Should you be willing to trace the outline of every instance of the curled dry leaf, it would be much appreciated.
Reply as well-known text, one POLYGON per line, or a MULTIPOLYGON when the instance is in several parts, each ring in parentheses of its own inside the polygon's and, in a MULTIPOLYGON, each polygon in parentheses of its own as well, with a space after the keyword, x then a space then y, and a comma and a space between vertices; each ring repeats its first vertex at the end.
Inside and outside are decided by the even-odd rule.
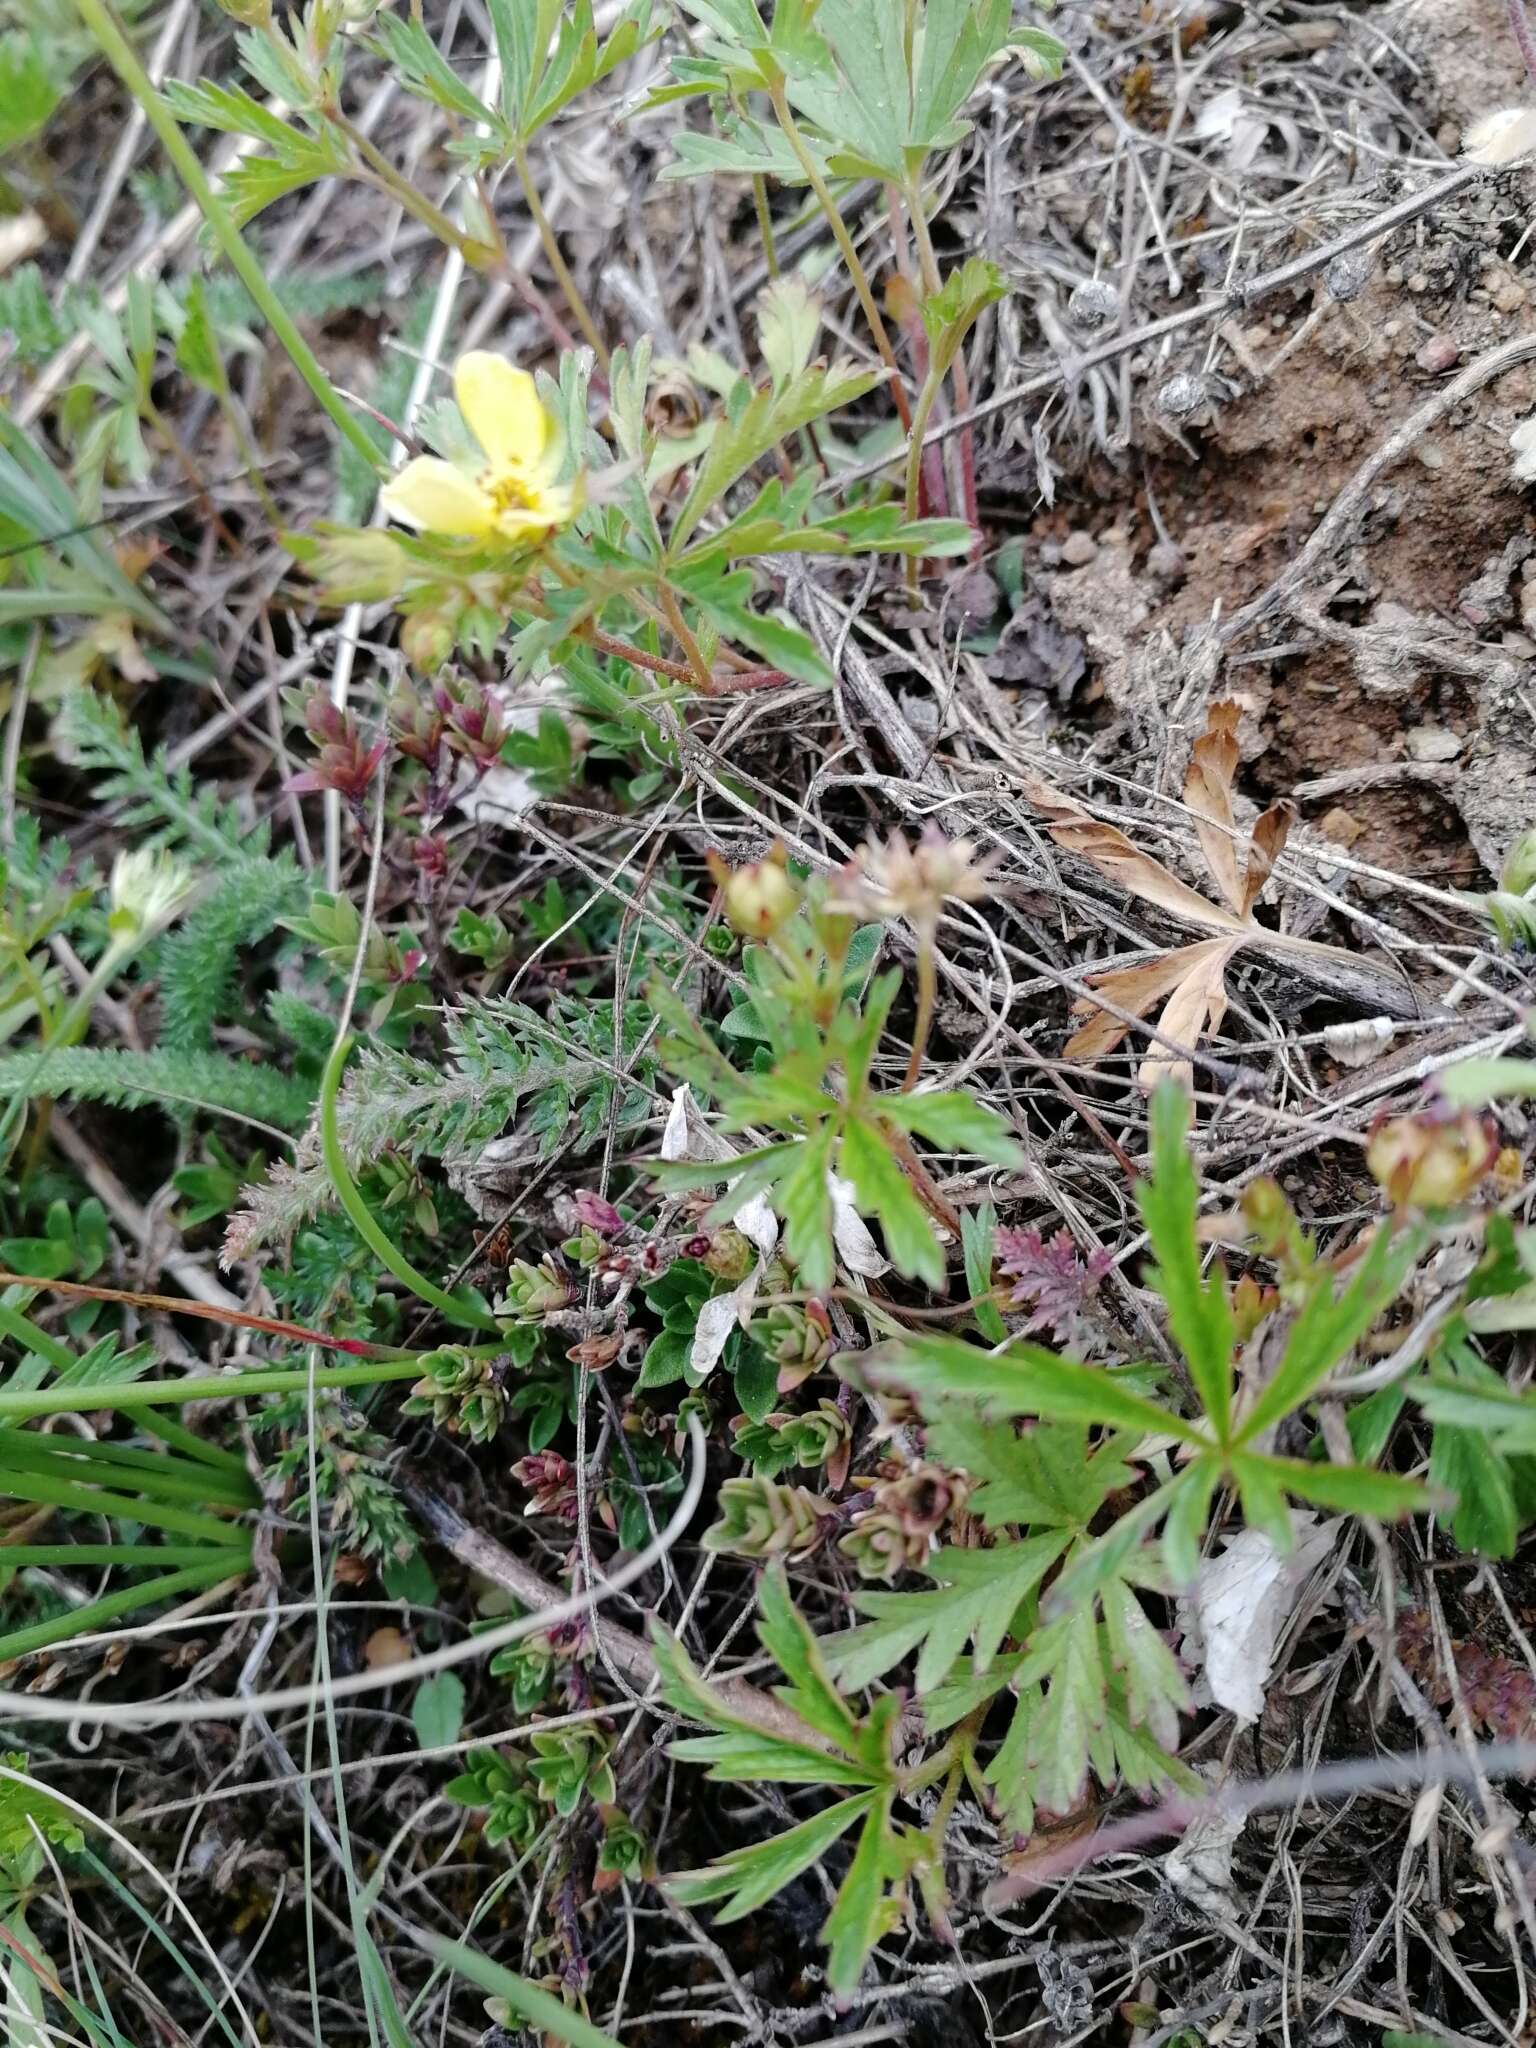
POLYGON ((1221 1554, 1202 1563, 1192 1595, 1178 1602, 1178 1621, 1184 1632, 1184 1655, 1202 1671, 1194 1690, 1195 1702, 1220 1705, 1247 1723, 1259 1720, 1277 1643, 1309 1575, 1332 1548, 1344 1524, 1338 1520, 1321 1522, 1311 1511, 1292 1510, 1292 1547, 1283 1554, 1265 1530, 1246 1527, 1229 1540, 1221 1554))
MULTIPOLYGON (((1219 1029, 1227 1008, 1226 970, 1237 950, 1253 938, 1274 940, 1254 921, 1253 912, 1289 834, 1296 807, 1285 799, 1265 811, 1245 839, 1234 818, 1231 788, 1238 763, 1239 705, 1225 700, 1211 706, 1206 729, 1194 745, 1183 792, 1219 902, 1206 898, 1137 846, 1118 827, 1093 818, 1065 794, 1038 780, 1026 785, 1030 800, 1048 817, 1051 836, 1064 850, 1080 855, 1133 896, 1182 920, 1220 934, 1132 966, 1088 977, 1102 1001, 1080 997, 1072 1014, 1086 1020, 1064 1048, 1069 1058, 1091 1062, 1119 1047, 1134 1021, 1160 1010, 1159 1033, 1177 1048, 1194 1049, 1206 1035, 1219 1029)), ((1166 1045, 1154 1044, 1139 1067, 1139 1085, 1148 1090, 1166 1076, 1192 1086, 1192 1061, 1166 1045)))

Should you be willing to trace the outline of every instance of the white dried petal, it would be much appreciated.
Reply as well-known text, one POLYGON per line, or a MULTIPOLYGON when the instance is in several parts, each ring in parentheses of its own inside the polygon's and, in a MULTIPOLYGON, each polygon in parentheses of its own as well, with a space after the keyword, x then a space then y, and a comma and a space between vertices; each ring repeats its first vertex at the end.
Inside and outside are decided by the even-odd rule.
POLYGON ((1328 1554, 1344 1524, 1338 1519, 1321 1523, 1309 1510, 1291 1511, 1293 1539, 1289 1555, 1281 1554, 1266 1531, 1248 1527, 1231 1539, 1221 1554, 1202 1563, 1193 1593, 1178 1602, 1179 1623, 1185 1634, 1184 1653, 1202 1668, 1194 1693, 1197 1703, 1223 1706, 1244 1722, 1256 1722, 1263 1712, 1266 1686, 1279 1637, 1313 1568, 1328 1554))
POLYGON ((1536 151, 1536 107, 1511 107, 1494 111, 1473 123, 1464 137, 1463 157, 1469 162, 1490 167, 1500 167, 1516 162, 1536 151))
POLYGON ((1519 423, 1510 436, 1510 445, 1514 458, 1512 467, 1514 480, 1522 485, 1536 482, 1536 414, 1519 423))

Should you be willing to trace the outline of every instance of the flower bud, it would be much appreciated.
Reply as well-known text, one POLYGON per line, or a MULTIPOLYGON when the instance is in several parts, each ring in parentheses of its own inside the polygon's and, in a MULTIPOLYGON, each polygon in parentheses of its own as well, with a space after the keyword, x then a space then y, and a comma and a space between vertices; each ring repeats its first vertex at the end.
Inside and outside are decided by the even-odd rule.
POLYGON ((1466 1199, 1492 1165, 1497 1153, 1496 1140, 1486 1119, 1469 1110, 1447 1115, 1424 1113, 1378 1121, 1367 1148, 1368 1169, 1396 1207, 1432 1210, 1445 1208, 1466 1199))
POLYGON ((776 846, 767 858, 729 871, 717 856, 710 859, 710 871, 723 890, 726 915, 733 928, 745 936, 768 938, 785 924, 799 906, 799 891, 787 871, 787 857, 782 846, 776 846))
POLYGON ((452 655, 455 639, 452 622, 440 611, 423 611, 408 618, 402 623, 399 636, 401 651, 412 667, 426 671, 433 671, 441 667, 452 655))

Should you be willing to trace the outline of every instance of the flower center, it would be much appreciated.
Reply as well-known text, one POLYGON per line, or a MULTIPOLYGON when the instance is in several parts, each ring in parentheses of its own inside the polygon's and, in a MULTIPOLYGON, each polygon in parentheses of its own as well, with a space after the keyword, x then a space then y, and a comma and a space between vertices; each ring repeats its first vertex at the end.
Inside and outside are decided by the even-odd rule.
POLYGON ((523 512, 536 509, 538 498, 537 490, 519 471, 512 469, 488 470, 481 477, 481 486, 491 501, 498 516, 514 511, 523 512))

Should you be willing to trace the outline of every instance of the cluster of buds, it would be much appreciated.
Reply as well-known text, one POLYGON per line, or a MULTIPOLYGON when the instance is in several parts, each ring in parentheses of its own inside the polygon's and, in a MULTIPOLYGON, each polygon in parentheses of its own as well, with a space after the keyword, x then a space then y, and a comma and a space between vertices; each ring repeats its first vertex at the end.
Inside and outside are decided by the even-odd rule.
POLYGON ((370 790, 376 770, 388 750, 388 741, 382 738, 365 746, 356 720, 350 712, 336 705, 324 690, 315 689, 299 699, 305 731, 319 750, 313 766, 288 779, 284 787, 292 793, 334 792, 359 813, 370 790))
POLYGON ((835 1341, 830 1316, 824 1304, 814 1300, 802 1304, 776 1303, 752 1323, 751 1334, 778 1364, 778 1389, 781 1394, 790 1392, 824 1364, 833 1351, 835 1341))
POLYGON ((521 1259, 514 1261, 508 1270, 504 1292, 495 1305, 497 1313, 527 1321, 540 1321, 555 1311, 569 1307, 573 1297, 569 1281, 547 1254, 537 1266, 521 1259))
POLYGON ((555 1672, 556 1660, 553 1647, 547 1637, 529 1637, 505 1646, 492 1657, 489 1667, 490 1674, 508 1681, 514 1709, 519 1716, 525 1716, 540 1708, 548 1698, 555 1672))
POLYGON ((848 1418, 833 1400, 822 1399, 815 1409, 800 1414, 776 1413, 757 1423, 743 1422, 736 1431, 734 1447, 740 1457, 753 1466, 755 1472, 771 1477, 791 1466, 825 1470, 827 1483, 838 1489, 846 1482, 853 1433, 848 1418))
POLYGON ((638 1883, 646 1878, 653 1866, 648 1844, 624 1813, 615 1807, 606 1814, 604 1832, 598 1851, 594 1890, 599 1893, 611 1889, 623 1881, 638 1883))
POLYGON ((575 1467, 559 1453, 543 1451, 531 1453, 512 1465, 511 1476, 529 1492, 529 1499, 524 1512, 527 1517, 547 1516, 570 1525, 575 1525, 579 1514, 579 1497, 575 1467))
POLYGON ((539 1791, 520 1760, 514 1764, 492 1749, 473 1749, 466 1756, 466 1770, 446 1785, 445 1795, 460 1806, 488 1809, 481 1833, 488 1844, 508 1843, 518 1855, 530 1849, 545 1819, 545 1812, 539 1791))
POLYGON ((1434 1211, 1452 1206, 1468 1198, 1498 1157, 1497 1141, 1489 1121, 1475 1112, 1446 1109, 1378 1120, 1371 1134, 1366 1154, 1368 1169, 1396 1208, 1434 1211))
POLYGON ((466 760, 481 773, 496 763, 511 732, 500 699, 476 680, 457 676, 441 680, 433 687, 433 702, 443 721, 443 736, 450 751, 466 760))
POLYGON ((559 1816, 568 1817, 575 1812, 584 1795, 600 1807, 612 1806, 617 1795, 607 1739, 591 1727, 575 1727, 533 1736, 527 1773, 543 1798, 554 1806, 559 1816))
POLYGON ((556 1212, 561 1228, 572 1233, 563 1246, 568 1256, 584 1267, 592 1266, 605 1257, 611 1244, 627 1232, 628 1224, 616 1205, 593 1190, 583 1189, 557 1200, 556 1212))
POLYGON ((407 1414, 430 1415, 436 1426, 474 1442, 488 1442, 496 1435, 506 1412, 506 1397, 498 1361, 476 1357, 463 1347, 447 1346, 427 1355, 422 1362, 425 1368, 423 1377, 414 1384, 404 1409, 407 1414))
POLYGON ((936 1467, 918 1464, 897 1477, 873 1483, 869 1506, 839 1541, 839 1550, 853 1562, 861 1577, 889 1581, 904 1569, 917 1569, 927 1561, 940 1528, 965 1502, 964 1482, 936 1467))
POLYGON ((705 1549, 753 1559, 771 1559, 806 1555, 821 1543, 831 1510, 829 1502, 802 1487, 781 1485, 766 1476, 754 1475, 725 1480, 718 1493, 719 1520, 706 1531, 702 1540, 705 1549))

